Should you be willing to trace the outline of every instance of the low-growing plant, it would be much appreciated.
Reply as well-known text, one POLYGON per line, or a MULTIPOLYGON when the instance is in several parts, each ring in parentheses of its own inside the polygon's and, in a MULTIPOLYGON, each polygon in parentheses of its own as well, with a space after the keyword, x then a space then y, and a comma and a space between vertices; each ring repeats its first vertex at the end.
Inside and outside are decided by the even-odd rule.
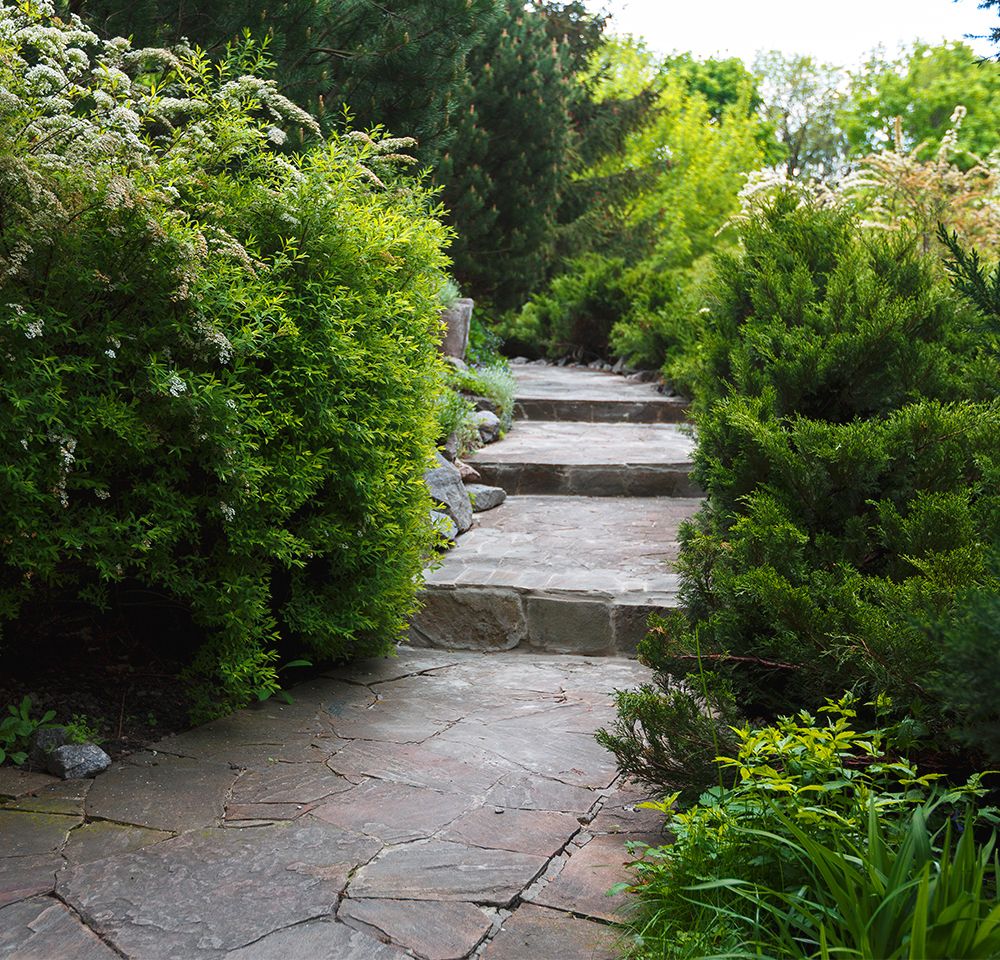
POLYGON ((0 765, 8 760, 15 765, 21 765, 27 759, 31 736, 39 727, 49 723, 55 716, 54 710, 47 711, 40 717, 32 717, 31 712, 32 700, 27 694, 18 704, 7 704, 6 715, 0 717, 0 765))
POLYGON ((64 729, 67 742, 78 744, 88 743, 101 744, 103 740, 101 733, 101 723, 82 714, 73 714, 70 721, 62 725, 64 729))
POLYGON ((517 385, 506 363, 501 362, 490 365, 480 366, 471 366, 465 369, 455 369, 449 376, 450 386, 471 397, 483 397, 495 404, 497 416, 501 419, 501 428, 505 433, 512 424, 517 385))
MULTIPOLYGON (((847 939, 852 916, 837 911, 835 871, 844 874, 839 886, 854 884, 852 896, 869 898, 858 901, 853 920, 866 918, 862 905, 891 900, 887 885, 917 901, 924 869, 936 844, 936 864, 951 863, 950 836, 945 826, 954 816, 971 824, 952 880, 976 897, 974 908, 980 911, 990 893, 969 858, 974 824, 992 818, 990 810, 975 811, 975 803, 986 792, 978 775, 957 789, 938 786, 939 774, 923 774, 905 756, 909 736, 897 727, 856 730, 859 703, 850 694, 812 714, 804 711, 768 726, 736 728, 737 752, 718 761, 722 784, 711 788, 689 809, 677 809, 678 793, 651 807, 664 811, 673 842, 661 847, 636 846, 636 882, 628 888, 638 897, 629 928, 632 957, 757 956, 791 958, 805 956, 890 956, 862 949, 822 953, 822 937, 847 939), (913 857, 915 843, 923 853, 919 864, 913 857), (832 918, 842 921, 835 931, 832 918)), ((956 902, 973 909, 964 894, 945 894, 947 879, 930 925, 941 924, 956 902)), ((981 866, 989 861, 989 846, 971 858, 981 866)), ((887 703, 868 705, 877 714, 884 714, 887 703)), ((867 920, 877 924, 878 912, 867 911, 867 920)), ((902 938, 900 924, 889 925, 902 938)))

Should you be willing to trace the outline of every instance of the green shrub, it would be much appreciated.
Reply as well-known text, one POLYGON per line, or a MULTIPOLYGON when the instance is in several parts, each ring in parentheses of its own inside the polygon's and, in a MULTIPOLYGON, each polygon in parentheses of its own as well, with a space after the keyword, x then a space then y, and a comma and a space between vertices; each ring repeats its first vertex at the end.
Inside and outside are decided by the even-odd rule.
MULTIPOLYGON (((950 616, 960 595, 971 586, 994 591, 1000 586, 987 558, 1000 529, 1000 402, 995 397, 996 359, 985 350, 974 313, 954 296, 934 265, 902 237, 863 237, 855 221, 846 213, 800 205, 785 195, 745 224, 742 255, 723 257, 702 344, 696 394, 698 445, 694 474, 709 492, 706 506, 684 530, 680 563, 688 620, 651 638, 656 666, 665 676, 686 674, 696 638, 745 711, 773 716, 789 704, 815 706, 840 689, 889 694, 898 708, 940 731, 947 723, 940 701, 924 682, 941 661, 942 650, 923 625, 950 616)), ((658 734, 669 745, 670 730, 658 734)))
POLYGON ((555 277, 544 292, 535 294, 517 315, 510 318, 503 330, 504 336, 519 342, 525 342, 553 358, 571 354, 582 360, 608 356, 610 334, 613 326, 629 309, 631 301, 624 273, 625 260, 589 254, 566 264, 565 272, 555 277))
MULTIPOLYGON (((217 66, 198 53, 134 50, 123 40, 101 41, 77 22, 62 23, 42 4, 0 8, 0 346, 6 360, 0 390, 0 621, 15 621, 25 603, 68 597, 107 606, 116 587, 136 583, 190 610, 206 637, 193 669, 209 691, 201 715, 224 710, 276 688, 274 641, 279 634, 325 658, 384 651, 412 607, 425 551, 433 539, 422 475, 434 447, 436 397, 443 377, 436 347, 445 234, 420 183, 394 178, 391 159, 406 143, 354 135, 317 144, 293 157, 278 149, 288 131, 306 136, 315 123, 256 75, 266 66, 251 46, 235 49, 217 66)), ((23 642, 16 622, 5 630, 4 645, 23 642)))
MULTIPOLYGON (((899 754, 906 733, 897 729, 856 730, 856 700, 848 695, 821 708, 825 721, 804 711, 769 726, 736 728, 737 752, 719 762, 720 783, 687 810, 675 810, 676 794, 653 806, 664 811, 673 842, 663 847, 637 848, 635 910, 629 924, 631 956, 644 958, 857 956, 872 958, 913 954, 878 951, 905 944, 919 915, 946 940, 947 914, 962 911, 951 923, 952 946, 969 930, 972 913, 981 931, 995 938, 983 922, 993 905, 983 875, 994 881, 988 846, 974 854, 971 828, 953 866, 947 824, 950 817, 974 818, 974 801, 984 793, 978 776, 960 788, 945 791, 899 754), (823 925, 825 942, 843 948, 824 953, 819 928, 823 925), (850 903, 838 902, 834 896, 849 888, 850 903), (864 929, 853 943, 851 924, 864 929)), ((915 956, 949 956, 939 952, 915 956)))
POLYGON ((0 716, 0 765, 8 760, 15 765, 22 765, 28 757, 31 737, 36 729, 49 723, 55 716, 55 712, 50 710, 37 719, 31 715, 31 697, 25 696, 19 704, 7 704, 7 715, 0 716))

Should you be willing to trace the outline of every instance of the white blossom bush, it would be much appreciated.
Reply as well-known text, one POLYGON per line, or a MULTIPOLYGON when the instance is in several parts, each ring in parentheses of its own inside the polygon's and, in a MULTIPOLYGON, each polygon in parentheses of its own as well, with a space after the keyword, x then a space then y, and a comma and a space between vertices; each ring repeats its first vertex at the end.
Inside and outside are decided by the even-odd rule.
POLYGON ((441 369, 435 346, 446 233, 423 186, 393 174, 402 141, 359 136, 320 142, 315 122, 260 76, 268 65, 249 42, 232 49, 220 65, 196 51, 132 49, 126 40, 103 41, 76 20, 60 21, 47 3, 0 1, 0 561, 0 624, 4 646, 26 641, 18 627, 25 605, 67 595, 97 606, 110 604, 122 584, 138 584, 188 607, 206 637, 192 669, 203 693, 200 715, 223 711, 276 689, 276 644, 283 637, 326 658, 384 651, 398 635, 414 601, 424 555, 433 536, 422 475, 433 448, 441 369))

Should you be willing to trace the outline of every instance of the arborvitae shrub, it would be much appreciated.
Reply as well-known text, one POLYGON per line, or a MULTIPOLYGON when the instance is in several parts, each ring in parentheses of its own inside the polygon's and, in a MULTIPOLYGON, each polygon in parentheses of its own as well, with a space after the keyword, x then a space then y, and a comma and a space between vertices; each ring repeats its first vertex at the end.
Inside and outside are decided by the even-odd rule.
POLYGON ((995 591, 999 583, 987 564, 989 546, 1000 532, 1000 400, 982 390, 983 378, 968 373, 997 363, 985 350, 973 312, 952 293, 937 266, 903 238, 863 234, 849 214, 804 206, 784 195, 743 226, 743 253, 722 259, 704 341, 697 393, 698 448, 694 472, 709 494, 706 506, 684 531, 680 561, 689 624, 656 638, 659 670, 680 677, 689 670, 693 630, 716 669, 727 674, 738 704, 756 714, 817 705, 845 689, 891 696, 900 712, 920 717, 932 731, 946 724, 941 703, 925 682, 943 653, 922 624, 949 616, 961 592, 975 584, 995 591))
POLYGON ((202 56, 131 50, 125 40, 101 41, 75 21, 63 24, 39 8, 0 7, 0 443, 0 621, 6 648, 32 640, 17 618, 24 605, 69 598, 104 607, 122 584, 137 584, 189 610, 206 637, 194 669, 206 691, 202 714, 235 706, 276 686, 274 639, 279 633, 325 658, 386 650, 411 608, 430 533, 422 474, 433 450, 436 398, 442 374, 436 348, 445 233, 419 183, 392 179, 384 155, 406 144, 375 144, 363 136, 319 143, 293 160, 276 149, 289 129, 313 123, 252 72, 261 66, 250 48, 237 51, 217 71, 202 56))

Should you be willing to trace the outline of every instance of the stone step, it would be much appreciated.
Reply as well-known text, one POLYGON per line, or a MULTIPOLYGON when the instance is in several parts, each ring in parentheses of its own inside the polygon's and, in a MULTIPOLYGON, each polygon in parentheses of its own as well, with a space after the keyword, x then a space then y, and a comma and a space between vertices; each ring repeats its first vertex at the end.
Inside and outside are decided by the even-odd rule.
POLYGON ((673 423, 686 421, 688 409, 687 403, 679 398, 663 396, 654 385, 647 383, 630 383, 623 377, 611 373, 564 367, 528 365, 516 365, 511 368, 518 385, 515 417, 520 420, 537 421, 576 421, 598 423, 673 423))
POLYGON ((570 495, 600 497, 697 497, 701 492, 690 477, 694 441, 685 428, 672 424, 613 424, 545 421, 527 421, 518 424, 503 441, 481 449, 470 460, 487 484, 503 487, 511 495, 570 495))
POLYGON ((649 613, 678 607, 678 578, 669 563, 677 554, 678 526, 701 506, 701 500, 680 498, 613 498, 566 496, 514 496, 497 509, 477 515, 476 524, 442 560, 441 566, 428 573, 421 608, 411 622, 410 640, 417 646, 490 651, 516 649, 595 656, 631 655, 644 634, 649 613))

